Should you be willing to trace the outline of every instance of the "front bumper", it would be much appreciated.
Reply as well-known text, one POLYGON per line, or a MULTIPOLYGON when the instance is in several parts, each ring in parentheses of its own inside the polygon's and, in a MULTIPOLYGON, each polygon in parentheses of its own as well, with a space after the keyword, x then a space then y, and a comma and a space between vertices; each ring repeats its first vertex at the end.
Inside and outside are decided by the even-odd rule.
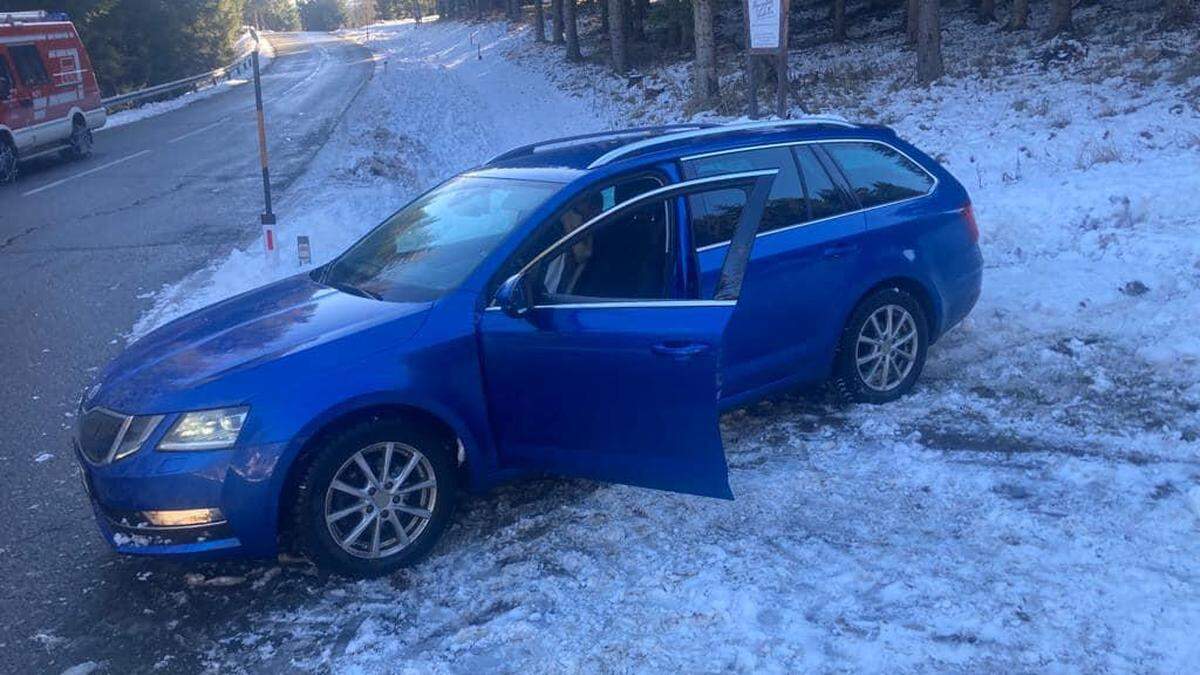
POLYGON ((259 462, 273 454, 258 448, 195 452, 161 452, 145 448, 129 457, 104 466, 86 462, 76 443, 75 454, 83 475, 84 488, 90 499, 101 534, 116 552, 124 554, 200 559, 274 556, 277 551, 277 495, 269 472, 256 474, 245 469, 245 456, 259 462), (142 512, 191 509, 219 508, 224 520, 199 525, 155 527, 142 516, 142 512))

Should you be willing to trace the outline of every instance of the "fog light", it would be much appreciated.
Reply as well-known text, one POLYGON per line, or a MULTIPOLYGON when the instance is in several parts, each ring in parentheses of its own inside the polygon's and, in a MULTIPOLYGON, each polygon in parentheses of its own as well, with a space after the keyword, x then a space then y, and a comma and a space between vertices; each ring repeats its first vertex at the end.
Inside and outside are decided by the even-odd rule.
POLYGON ((215 508, 204 508, 202 509, 144 511, 143 515, 152 525, 160 527, 173 527, 203 525, 223 521, 224 517, 220 510, 215 508))

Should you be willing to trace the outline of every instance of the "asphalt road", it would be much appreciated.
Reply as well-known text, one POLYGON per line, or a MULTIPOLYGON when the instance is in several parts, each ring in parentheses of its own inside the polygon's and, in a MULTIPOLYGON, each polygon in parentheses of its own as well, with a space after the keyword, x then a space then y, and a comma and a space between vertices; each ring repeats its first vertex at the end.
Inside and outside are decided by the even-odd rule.
MULTIPOLYGON (((0 401, 4 413, 0 430, 0 672, 56 672, 92 660, 109 672, 193 671, 204 667, 207 648, 235 630, 250 605, 287 601, 293 592, 275 593, 255 583, 255 604, 235 593, 206 592, 192 570, 150 561, 117 558, 98 537, 69 447, 73 415, 82 388, 124 344, 124 337, 161 285, 174 282, 257 234, 262 202, 251 85, 239 85, 173 112, 97 133, 94 157, 78 162, 47 161, 25 167, 17 183, 0 187, 0 401)), ((325 34, 272 35, 278 54, 263 78, 274 187, 280 194, 303 171, 372 70, 367 50, 325 34)))

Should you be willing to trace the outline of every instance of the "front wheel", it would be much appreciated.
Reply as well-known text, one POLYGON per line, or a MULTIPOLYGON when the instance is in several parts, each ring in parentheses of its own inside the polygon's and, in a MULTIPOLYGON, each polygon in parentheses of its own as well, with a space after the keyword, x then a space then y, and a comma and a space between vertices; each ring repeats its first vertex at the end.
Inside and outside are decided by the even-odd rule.
POLYGON ((327 440, 297 486, 296 535, 303 552, 320 568, 350 576, 367 577, 384 575, 415 562, 427 554, 447 526, 452 515, 457 488, 457 475, 451 447, 437 435, 399 421, 379 420, 351 427, 327 440))
POLYGON ((848 320, 840 340, 835 364, 833 382, 834 389, 843 399, 854 402, 883 403, 895 400, 911 391, 924 366, 929 334, 926 318, 919 302, 910 294, 897 287, 876 292, 861 302, 848 320))
POLYGON ((93 136, 91 131, 85 123, 76 121, 73 125, 71 134, 68 140, 68 145, 66 149, 62 151, 63 156, 69 159, 82 159, 91 155, 93 146, 93 136))
POLYGON ((18 171, 18 156, 17 151, 13 143, 6 138, 0 136, 0 184, 9 183, 15 181, 18 171))

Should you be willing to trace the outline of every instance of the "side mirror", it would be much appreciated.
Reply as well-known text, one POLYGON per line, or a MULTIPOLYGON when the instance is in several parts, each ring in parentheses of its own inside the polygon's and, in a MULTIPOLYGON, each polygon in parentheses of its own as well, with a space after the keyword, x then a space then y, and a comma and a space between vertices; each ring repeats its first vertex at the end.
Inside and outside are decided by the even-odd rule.
POLYGON ((526 315, 532 307, 532 302, 530 290, 524 276, 519 273, 506 280, 499 288, 496 295, 496 302, 503 312, 512 318, 520 318, 526 315))

